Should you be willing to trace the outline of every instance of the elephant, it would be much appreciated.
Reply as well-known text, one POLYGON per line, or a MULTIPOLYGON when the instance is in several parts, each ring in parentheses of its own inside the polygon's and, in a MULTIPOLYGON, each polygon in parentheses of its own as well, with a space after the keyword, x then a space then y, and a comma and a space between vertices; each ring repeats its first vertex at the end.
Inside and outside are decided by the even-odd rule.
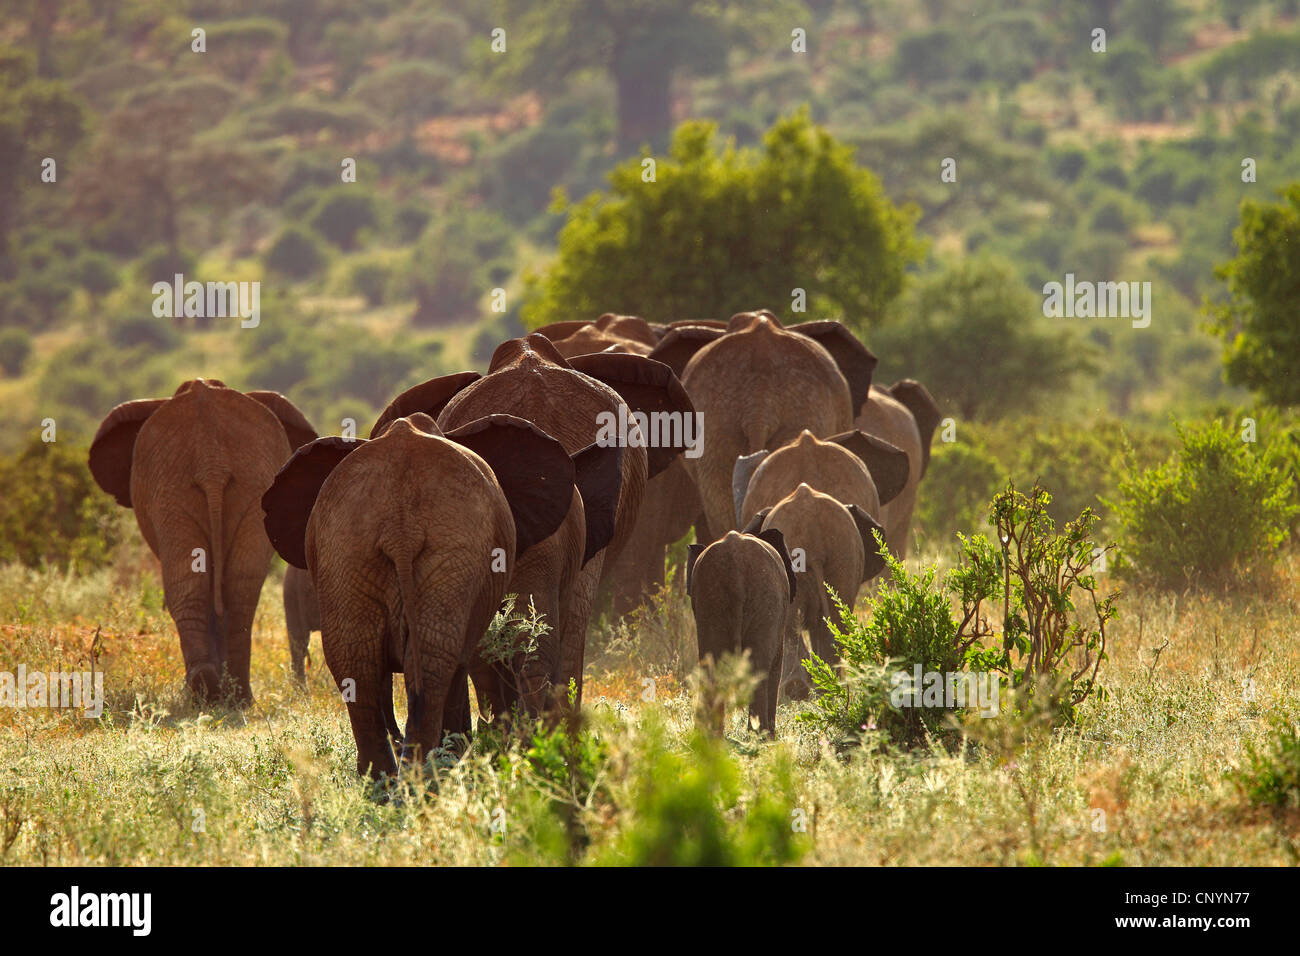
POLYGON ((267 391, 238 392, 216 379, 197 379, 183 382, 170 398, 134 400, 116 406, 101 423, 89 450, 89 468, 96 482, 121 505, 132 508, 144 539, 160 562, 165 601, 179 634, 188 688, 203 702, 220 697, 223 678, 231 680, 233 699, 240 704, 252 703, 250 679, 251 630, 258 599, 274 553, 263 528, 257 501, 294 450, 317 436, 300 411, 285 396, 267 391))
POLYGON ((812 651, 826 662, 838 662, 839 656, 826 621, 833 611, 827 585, 846 603, 851 605, 861 585, 881 571, 885 564, 874 535, 883 530, 878 522, 856 504, 844 504, 804 483, 772 507, 757 512, 743 530, 752 535, 773 529, 782 531, 798 581, 794 612, 787 624, 785 646, 786 693, 795 700, 806 697, 810 687, 802 661, 800 631, 808 631, 812 651))
POLYGON ((266 534, 287 563, 310 571, 319 600, 325 661, 345 700, 358 751, 357 771, 379 779, 398 770, 390 738, 406 760, 418 762, 443 742, 445 732, 469 734, 470 714, 466 675, 519 559, 554 533, 569 514, 584 455, 570 456, 558 441, 526 421, 507 415, 490 415, 444 432, 428 415, 417 413, 387 421, 367 439, 323 438, 301 447, 277 474, 262 499, 266 534), (409 698, 406 731, 400 734, 393 710, 392 674, 403 673, 409 698))
POLYGON ((708 659, 719 660, 724 653, 749 651, 751 664, 760 679, 749 706, 751 720, 757 720, 760 730, 775 736, 775 720, 783 657, 783 645, 796 593, 796 577, 780 530, 774 528, 747 535, 731 530, 723 538, 709 545, 691 544, 688 550, 686 584, 695 620, 701 664, 708 659))
POLYGON ((906 484, 898 496, 883 506, 882 521, 891 552, 901 560, 907 556, 911 523, 919 484, 928 466, 933 435, 941 417, 937 406, 927 389, 921 383, 905 378, 887 389, 872 385, 868 400, 862 407, 855 421, 856 428, 880 438, 906 451, 909 459, 909 474, 906 484))
POLYGON ((552 341, 558 351, 566 358, 603 351, 614 345, 634 354, 647 355, 658 343, 659 338, 649 323, 639 317, 617 315, 606 313, 594 322, 560 322, 538 329, 536 334, 543 334, 552 341))
POLYGON ((671 370, 642 356, 604 352, 564 358, 546 336, 537 333, 499 345, 484 376, 471 371, 428 381, 398 396, 379 418, 377 429, 393 416, 422 410, 447 431, 491 413, 511 413, 534 423, 572 453, 595 443, 610 453, 600 466, 604 481, 589 483, 557 531, 518 563, 509 587, 524 607, 531 602, 551 628, 539 639, 536 655, 505 667, 478 660, 470 670, 482 710, 504 715, 519 701, 530 714, 564 707, 571 693, 575 704, 581 701, 586 632, 604 562, 621 551, 633 531, 647 478, 663 472, 682 451, 675 447, 648 447, 630 413, 693 414, 691 403, 671 370), (623 438, 613 433, 613 424, 622 422, 623 438))
POLYGON ((867 397, 876 359, 840 322, 831 321, 811 322, 785 328, 770 311, 736 314, 724 329, 693 323, 670 329, 649 356, 674 368, 703 421, 706 435, 701 456, 684 462, 701 498, 707 540, 715 540, 737 526, 731 482, 736 458, 759 450, 778 448, 806 429, 819 436, 837 435, 853 429, 854 417, 867 397))
POLYGON ((286 571, 282 590, 286 627, 290 648, 292 666, 295 679, 300 684, 305 681, 305 661, 309 658, 308 650, 311 632, 321 630, 319 605, 309 572, 290 565, 286 571))
POLYGON ((664 471, 648 480, 641 507, 633 531, 621 552, 606 564, 601 582, 601 589, 608 591, 611 612, 616 618, 631 613, 649 596, 657 592, 663 586, 668 547, 688 534, 692 528, 703 524, 703 515, 698 493, 682 458, 677 458, 664 471))
POLYGON ((909 458, 906 452, 874 436, 855 430, 822 441, 806 429, 795 439, 775 451, 762 450, 738 459, 733 471, 733 492, 737 522, 743 526, 759 511, 774 505, 803 482, 843 503, 853 503, 882 524, 882 508, 902 491, 909 474, 909 458))

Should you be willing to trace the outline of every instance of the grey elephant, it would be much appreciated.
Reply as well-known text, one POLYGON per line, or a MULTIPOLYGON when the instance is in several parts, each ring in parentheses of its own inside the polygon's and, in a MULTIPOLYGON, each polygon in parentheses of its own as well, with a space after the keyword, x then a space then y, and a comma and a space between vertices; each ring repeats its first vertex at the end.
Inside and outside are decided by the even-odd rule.
POLYGON ((797 591, 796 579, 781 531, 774 528, 751 534, 732 531, 711 545, 690 544, 687 561, 687 589, 695 618, 700 661, 718 660, 726 653, 749 652, 751 664, 760 679, 748 709, 762 731, 775 735, 775 717, 781 678, 784 640, 797 591))

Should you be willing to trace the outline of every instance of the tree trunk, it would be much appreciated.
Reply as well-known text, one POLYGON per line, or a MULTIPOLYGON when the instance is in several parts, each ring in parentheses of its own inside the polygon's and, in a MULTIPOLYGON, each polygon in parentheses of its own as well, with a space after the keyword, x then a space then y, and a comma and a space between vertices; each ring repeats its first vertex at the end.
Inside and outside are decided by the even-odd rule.
POLYGON ((661 62, 647 63, 633 51, 631 56, 621 50, 616 52, 612 69, 617 89, 618 131, 618 150, 621 155, 637 152, 647 142, 653 149, 660 150, 666 147, 672 125, 671 104, 671 75, 669 66, 661 62))

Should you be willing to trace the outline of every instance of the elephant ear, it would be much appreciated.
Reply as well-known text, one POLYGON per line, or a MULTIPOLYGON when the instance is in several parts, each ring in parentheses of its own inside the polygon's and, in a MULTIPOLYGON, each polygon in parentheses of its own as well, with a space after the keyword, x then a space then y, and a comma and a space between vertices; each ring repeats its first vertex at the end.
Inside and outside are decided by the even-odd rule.
POLYGON ((89 468, 96 482, 104 491, 113 496, 119 505, 131 508, 130 481, 134 444, 139 431, 148 417, 169 399, 143 399, 123 403, 115 407, 99 426, 89 450, 89 468))
POLYGON ((814 340, 829 353, 844 377, 849 387, 854 418, 858 415, 869 396, 872 377, 878 361, 877 357, 840 322, 835 320, 820 320, 789 326, 788 330, 798 333, 814 340))
POLYGON ((748 490, 749 483, 754 473, 762 463, 769 456, 770 451, 763 449, 747 455, 739 456, 733 468, 733 474, 732 487, 736 518, 738 524, 742 519, 741 509, 748 490))
POLYGON ((365 444, 365 440, 349 440, 336 436, 317 439, 298 448, 277 474, 271 486, 263 495, 261 503, 265 515, 264 524, 268 537, 278 554, 292 566, 306 569, 305 538, 307 525, 322 486, 337 465, 351 452, 365 444))
POLYGON ((441 411, 455 395, 482 377, 477 371, 466 371, 436 378, 412 387, 395 398, 383 411, 368 434, 371 439, 381 435, 392 421, 421 411, 436 420, 441 411))
POLYGON ((319 436, 300 410, 286 397, 277 392, 265 390, 255 390, 244 393, 249 397, 259 402, 275 414, 283 426, 293 451, 310 442, 319 436))
POLYGON ((542 335, 553 341, 558 341, 592 324, 584 320, 568 320, 549 324, 534 330, 534 334, 542 335))
POLYGON ((747 525, 742 529, 742 533, 758 536, 762 530, 763 524, 773 508, 769 507, 756 513, 747 525))
POLYGON ((693 543, 688 546, 687 552, 686 573, 686 590, 688 596, 692 596, 693 582, 693 570, 700 555, 708 546, 700 543, 693 543))
MULTIPOLYGON (((681 420, 683 429, 678 433, 684 440, 687 419, 694 426, 694 407, 677 376, 670 367, 658 361, 639 355, 602 352, 573 357, 568 363, 573 369, 601 381, 618 392, 631 410, 651 416, 657 413, 669 413, 668 421, 681 420)), ((666 447, 650 447, 652 436, 646 434, 649 479, 668 468, 684 448, 676 442, 666 447)))
POLYGON ((604 445, 593 443, 572 456, 575 472, 575 482, 582 496, 586 528, 586 540, 583 566, 609 544, 614 535, 623 474, 623 448, 617 445, 604 445))
POLYGON ((508 414, 491 414, 446 433, 445 437, 473 451, 491 467, 510 507, 516 530, 516 558, 554 533, 564 521, 572 502, 572 493, 575 482, 575 465, 559 442, 531 423, 508 414))
POLYGON ((686 367, 694 355, 705 346, 727 334, 726 329, 699 325, 686 325, 678 326, 674 324, 650 353, 649 358, 669 366, 679 378, 683 375, 686 367))
POLYGON ((830 441, 845 447, 864 462, 876 486, 879 502, 882 506, 897 497, 905 487, 910 475, 909 457, 905 451, 882 439, 859 430, 854 430, 831 437, 830 441))
POLYGON ((756 536, 765 541, 775 549, 782 560, 784 564, 789 584, 789 598, 792 602, 796 595, 796 577, 782 532, 774 527, 758 532, 756 536))
POLYGON ((864 545, 864 568, 863 581, 871 580, 885 568, 885 559, 881 553, 884 531, 880 524, 870 515, 854 503, 846 506, 853 518, 864 545), (880 543, 875 536, 876 532, 880 532, 880 543))
POLYGON ((922 452, 921 477, 925 474, 930 458, 933 433, 942 416, 933 398, 924 385, 914 380, 904 379, 896 383, 887 391, 910 411, 916 423, 922 442, 922 452))

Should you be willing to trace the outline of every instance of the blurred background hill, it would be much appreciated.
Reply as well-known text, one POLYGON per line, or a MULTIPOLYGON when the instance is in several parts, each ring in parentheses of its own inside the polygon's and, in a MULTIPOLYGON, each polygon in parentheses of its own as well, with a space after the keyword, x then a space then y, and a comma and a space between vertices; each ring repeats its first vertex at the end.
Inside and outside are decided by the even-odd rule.
MULTIPOLYGON (((1203 328, 1202 301, 1219 293, 1213 267, 1230 258, 1242 198, 1267 199, 1300 173, 1300 0, 1028 0, 1015 6, 983 0, 818 0, 744 3, 629 0, 488 3, 469 0, 0 0, 0 412, 0 450, 14 450, 46 416, 59 421, 60 439, 86 440, 107 410, 122 399, 169 394, 182 379, 200 374, 289 394, 325 434, 351 416, 361 427, 398 389, 441 372, 484 363, 499 340, 518 333, 554 259, 565 216, 556 189, 571 203, 602 189, 618 164, 665 151, 678 124, 697 118, 717 124, 716 142, 757 148, 773 124, 803 110, 877 176, 890 201, 911 211, 921 248, 902 291, 864 335, 892 376, 960 367, 974 385, 942 395, 964 418, 992 422, 1027 412, 1157 422, 1242 400, 1222 382, 1221 343, 1203 328), (1125 320, 1043 319, 1040 287, 1070 271, 1085 279, 1151 280, 1156 301, 1153 328, 1133 331, 1125 320), (155 318, 151 285, 178 272, 196 281, 260 280, 262 323, 255 335, 234 321, 155 318), (1067 361, 1028 348, 1012 356, 982 354, 997 329, 1056 337, 1067 361), (1092 28, 1108 31, 1104 57, 1089 50, 1092 28), (943 158, 957 158, 957 184, 940 182, 943 158), (1258 182, 1241 182, 1241 162, 1256 160, 1258 182), (57 181, 41 181, 43 158, 56 159, 57 181), (341 181, 344 159, 356 160, 356 183, 341 181), (806 31, 806 53, 792 51, 793 29, 806 31), (505 29, 505 53, 492 50, 495 28, 505 29), (193 52, 193 29, 203 28, 205 52, 193 52)), ((637 311, 655 322, 689 318, 645 303, 637 311)), ((790 302, 751 302, 784 315, 790 302)))

